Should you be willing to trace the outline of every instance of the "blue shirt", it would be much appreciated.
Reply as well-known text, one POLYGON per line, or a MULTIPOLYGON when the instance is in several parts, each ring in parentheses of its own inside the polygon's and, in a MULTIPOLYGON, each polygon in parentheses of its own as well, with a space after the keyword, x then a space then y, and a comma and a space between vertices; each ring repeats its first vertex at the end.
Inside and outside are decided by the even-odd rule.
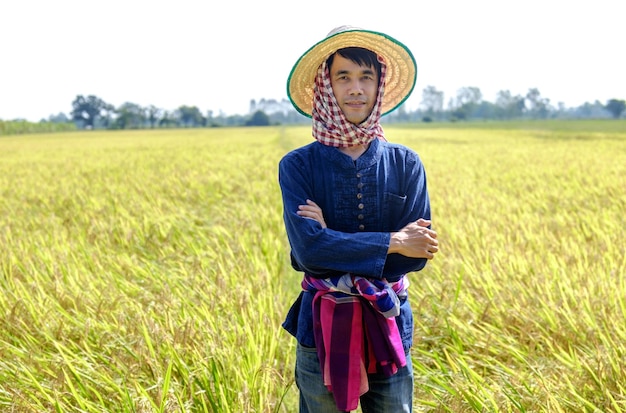
MULTIPOLYGON (((399 254, 387 254, 391 233, 420 218, 430 219, 430 206, 424 168, 417 153, 405 146, 375 139, 366 151, 356 160, 333 147, 326 146, 316 141, 287 153, 279 163, 279 181, 283 199, 285 228, 291 249, 291 262, 294 269, 322 278, 348 273, 386 280, 392 282, 409 272, 422 270, 427 259, 410 258, 399 254), (298 206, 306 204, 307 199, 314 201, 322 210, 328 228, 323 228, 317 221, 297 216, 298 206)), ((314 347, 312 312, 312 293, 302 292, 289 311, 283 325, 303 346, 314 347)), ((401 302, 401 314, 396 317, 405 350, 411 346, 413 327, 412 313, 408 299, 401 302)))

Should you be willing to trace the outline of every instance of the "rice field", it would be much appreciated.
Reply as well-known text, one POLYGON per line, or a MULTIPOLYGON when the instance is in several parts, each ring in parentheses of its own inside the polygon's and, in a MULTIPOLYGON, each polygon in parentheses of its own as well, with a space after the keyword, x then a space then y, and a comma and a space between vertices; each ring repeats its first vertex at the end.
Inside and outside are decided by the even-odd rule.
MULTIPOLYGON (((0 137, 0 412, 296 412, 298 393, 292 378, 296 342, 279 326, 299 289, 300 275, 290 268, 277 179, 277 163, 288 150, 311 141, 309 127, 271 127, 125 131, 92 131, 0 137)), ((406 144, 419 152, 427 170, 434 222, 443 249, 424 271, 412 274, 410 291, 415 319, 415 339, 412 356, 416 379, 414 412, 626 412, 626 121, 405 125, 384 126, 388 139, 406 144)))

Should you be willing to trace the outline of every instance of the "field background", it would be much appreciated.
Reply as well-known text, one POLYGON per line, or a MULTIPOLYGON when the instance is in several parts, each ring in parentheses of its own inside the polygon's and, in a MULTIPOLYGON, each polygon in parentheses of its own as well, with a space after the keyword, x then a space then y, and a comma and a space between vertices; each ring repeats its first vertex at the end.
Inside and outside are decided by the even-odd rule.
MULTIPOLYGON (((297 412, 297 390, 293 382, 294 341, 279 325, 299 290, 300 275, 289 268, 276 165, 287 151, 312 140, 308 126, 103 132, 94 131, 0 137, 0 412, 297 412)), ((416 337, 412 354, 416 380, 414 412, 626 412, 626 121, 491 123, 385 126, 387 138, 417 150, 426 166, 434 220, 442 251, 424 270, 410 275, 416 337)))

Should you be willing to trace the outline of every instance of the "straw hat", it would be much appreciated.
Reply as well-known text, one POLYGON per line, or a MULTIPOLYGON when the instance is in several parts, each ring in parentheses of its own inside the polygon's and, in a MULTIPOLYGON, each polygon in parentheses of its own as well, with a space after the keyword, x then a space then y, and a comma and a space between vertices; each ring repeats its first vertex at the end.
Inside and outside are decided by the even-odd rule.
POLYGON ((342 26, 332 30, 327 37, 310 48, 300 57, 292 69, 287 82, 287 95, 296 109, 305 116, 311 117, 313 100, 313 90, 318 68, 327 58, 339 49, 347 47, 360 47, 370 50, 383 57, 387 67, 385 89, 382 107, 382 115, 386 114, 394 110, 404 102, 410 95, 415 85, 417 72, 417 67, 414 57, 408 48, 397 40, 383 33, 366 30, 350 26, 342 26))

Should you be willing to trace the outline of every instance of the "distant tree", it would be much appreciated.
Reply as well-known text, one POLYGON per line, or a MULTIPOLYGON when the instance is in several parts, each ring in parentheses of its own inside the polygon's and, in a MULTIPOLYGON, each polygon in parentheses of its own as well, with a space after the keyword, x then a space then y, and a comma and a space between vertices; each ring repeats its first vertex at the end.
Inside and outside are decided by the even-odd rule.
POLYGON ((513 119, 522 117, 525 107, 525 98, 519 95, 513 96, 509 90, 502 90, 497 92, 495 105, 496 107, 496 117, 504 119, 513 119))
POLYGON ((85 98, 83 95, 78 95, 72 103, 72 110, 71 115, 73 120, 81 123, 84 128, 93 128, 97 119, 101 116, 104 111, 108 110, 113 107, 101 99, 93 95, 90 95, 85 98))
POLYGON ((472 105, 476 105, 482 101, 482 93, 478 87, 462 87, 457 92, 457 106, 472 105))
POLYGON ((115 117, 117 113, 117 109, 112 105, 107 105, 104 109, 94 126, 96 127, 101 126, 104 128, 109 128, 112 124, 115 117))
POLYGON ((477 109, 482 101, 482 93, 478 87, 464 87, 459 89, 458 88, 456 100, 451 101, 451 113, 454 120, 464 120, 477 115, 477 109))
POLYGON ((162 115, 163 112, 162 109, 158 108, 153 105, 150 105, 145 109, 146 113, 146 117, 149 123, 151 128, 154 128, 157 123, 162 115))
POLYGON ((219 119, 214 117, 214 111, 212 110, 208 110, 206 114, 206 125, 209 127, 217 127, 222 126, 222 125, 219 120, 219 119))
POLYGON ((177 117, 179 125, 186 127, 197 127, 206 125, 206 120, 200 111, 196 106, 185 106, 181 106, 176 110, 175 115, 177 117))
POLYGON ((422 90, 422 98, 421 105, 425 112, 425 117, 432 118, 437 114, 441 113, 443 109, 444 95, 443 91, 439 91, 433 86, 428 86, 422 90))
POLYGON ((224 117, 222 122, 220 122, 221 125, 226 126, 238 126, 245 125, 246 121, 248 120, 246 116, 235 114, 237 115, 232 115, 224 117))
MULTIPOLYGON (((272 113, 268 113, 268 115, 272 124, 307 124, 311 120, 300 113, 296 111, 288 100, 284 100, 282 104, 286 109, 283 111, 272 113)), ((394 111, 390 116, 392 116, 399 111, 394 111)), ((388 114, 387 119, 390 119, 388 114)))
POLYGON ((176 124, 176 120, 174 116, 170 112, 166 111, 165 110, 162 114, 160 119, 158 123, 159 127, 170 127, 176 124))
POLYGON ((146 120, 145 110, 140 105, 129 102, 123 104, 116 110, 117 116, 113 125, 117 129, 135 129, 142 128, 146 120))
POLYGON ((626 110, 626 101, 622 100, 614 99, 610 99, 607 103, 605 107, 607 111, 609 111, 614 119, 619 119, 624 111, 626 110))
POLYGON ((550 99, 543 98, 537 88, 532 88, 528 90, 526 95, 526 99, 528 103, 528 112, 531 117, 544 119, 547 118, 550 112, 550 99))
POLYGON ((288 100, 284 99, 279 101, 275 99, 269 99, 261 98, 258 102, 253 99, 250 101, 249 110, 248 114, 252 114, 258 111, 262 111, 269 115, 277 113, 282 113, 283 115, 293 109, 292 105, 288 100))
POLYGON ((70 120, 67 116, 67 115, 61 112, 57 114, 49 116, 48 121, 52 123, 66 123, 70 122, 70 120))
POLYGON ((573 110, 574 116, 576 118, 607 118, 610 116, 608 110, 607 112, 606 106, 596 99, 593 103, 587 102, 579 106, 573 110))
POLYGON ((249 120, 246 121, 245 125, 248 126, 267 126, 271 124, 269 116, 264 112, 260 110, 255 111, 252 116, 249 120))
POLYGON ((498 109, 494 103, 482 99, 479 103, 474 106, 471 115, 474 118, 483 119, 483 120, 496 118, 497 116, 498 109))

